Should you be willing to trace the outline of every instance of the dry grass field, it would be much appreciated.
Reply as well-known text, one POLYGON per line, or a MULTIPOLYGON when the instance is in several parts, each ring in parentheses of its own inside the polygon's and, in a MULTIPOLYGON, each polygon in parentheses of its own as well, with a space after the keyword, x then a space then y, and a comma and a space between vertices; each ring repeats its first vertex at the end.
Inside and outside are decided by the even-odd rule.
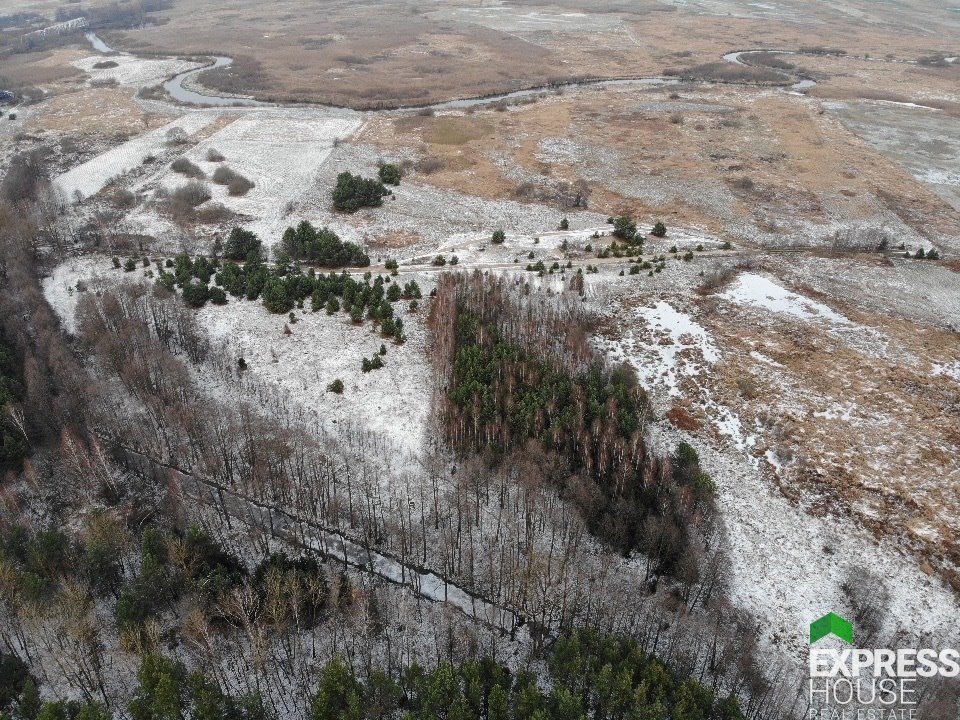
POLYGON ((960 215, 934 192, 912 180, 905 169, 861 140, 831 115, 823 113, 819 103, 774 91, 758 93, 723 87, 705 89, 589 90, 553 96, 503 112, 485 109, 458 116, 414 116, 379 118, 368 123, 361 140, 380 146, 385 156, 401 147, 418 150, 421 182, 485 197, 548 197, 565 183, 586 182, 590 208, 604 214, 624 213, 647 219, 665 217, 673 222, 741 236, 746 233, 806 233, 806 244, 828 240, 841 223, 908 224, 931 236, 956 237, 960 231, 960 215))
MULTIPOLYGON (((181 53, 225 53, 239 58, 235 69, 206 77, 211 86, 268 99, 321 102, 361 107, 419 104, 455 97, 476 96, 581 77, 655 75, 670 70, 685 71, 718 61, 721 55, 732 50, 762 46, 787 49, 830 46, 853 56, 906 60, 952 50, 943 39, 956 35, 958 19, 937 3, 926 2, 924 28, 897 18, 918 16, 917 3, 888 6, 880 18, 870 3, 856 3, 862 10, 841 11, 829 5, 794 2, 778 4, 779 12, 760 12, 747 3, 708 3, 678 4, 645 0, 635 3, 600 2, 543 4, 530 2, 492 6, 471 2, 411 2, 405 0, 371 3, 329 2, 311 6, 289 0, 268 5, 242 0, 210 6, 197 0, 177 0, 173 8, 160 14, 165 22, 139 29, 108 34, 117 47, 131 51, 181 53)), ((837 91, 845 91, 864 79, 862 72, 888 73, 881 62, 866 63, 863 69, 805 57, 797 65, 838 78, 837 91)), ((938 83, 937 68, 899 68, 891 82, 909 92, 911 71, 938 83)), ((946 93, 954 73, 940 72, 946 93)))

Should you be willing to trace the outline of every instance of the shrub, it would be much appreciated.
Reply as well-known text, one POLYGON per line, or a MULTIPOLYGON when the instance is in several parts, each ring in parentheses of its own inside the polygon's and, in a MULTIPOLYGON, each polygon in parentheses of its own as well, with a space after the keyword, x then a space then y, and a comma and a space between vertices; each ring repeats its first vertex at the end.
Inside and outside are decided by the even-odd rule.
POLYGON ((232 196, 240 196, 244 195, 256 185, 247 178, 226 166, 219 166, 213 173, 212 180, 219 184, 228 186, 228 193, 232 196))
POLYGON ((433 260, 431 264, 435 266, 441 267, 446 265, 447 261, 445 256, 439 253, 433 260))
POLYGON ((569 228, 569 222, 568 220, 565 216, 561 221, 559 225, 559 229, 562 230, 568 230, 569 228))
POLYGON ((206 160, 212 162, 221 162, 225 160, 225 158, 220 152, 213 148, 209 148, 206 153, 206 160))
POLYGON ((400 184, 402 174, 400 169, 397 165, 388 163, 380 166, 378 173, 379 178, 382 183, 396 186, 400 184))
POLYGON ((616 237, 625 240, 629 242, 634 240, 637 230, 636 224, 631 218, 624 216, 619 216, 614 219, 614 229, 612 234, 616 237))
POLYGON ((344 390, 344 383, 338 378, 333 381, 327 386, 327 390, 336 394, 342 394, 344 390))
POLYGON ((416 165, 417 172, 427 175, 432 174, 446 168, 446 163, 443 158, 436 156, 428 156, 419 160, 416 165))
POLYGON ((502 229, 498 229, 493 232, 491 240, 493 244, 501 244, 505 242, 506 237, 505 233, 502 229))
POLYGON ((361 369, 363 373, 382 368, 384 365, 381 355, 375 353, 371 359, 362 358, 361 369))
POLYGON ((114 256, 112 259, 112 262, 115 269, 120 269, 122 265, 121 261, 118 257, 114 256))
POLYGON ((205 173, 194 163, 184 157, 180 157, 171 164, 171 169, 176 172, 191 178, 200 179, 205 178, 205 173))
POLYGON ((385 188, 382 182, 361 177, 348 172, 343 172, 338 175, 336 184, 332 196, 335 209, 348 212, 354 212, 362 207, 376 207, 382 205, 382 198, 390 194, 390 191, 385 188))
POLYGON ((667 233, 667 229, 663 222, 658 221, 654 226, 651 233, 654 237, 663 238, 667 233))
POLYGON ((19 696, 23 690, 25 684, 30 677, 28 667, 18 656, 0 652, 0 709, 5 708, 19 696))
POLYGON ((124 272, 131 272, 135 270, 136 266, 135 260, 132 258, 128 258, 124 264, 124 272))
POLYGON ((177 204, 185 205, 191 207, 195 207, 205 202, 211 198, 209 188, 203 183, 197 180, 191 180, 191 181, 177 188, 172 194, 171 198, 177 204))

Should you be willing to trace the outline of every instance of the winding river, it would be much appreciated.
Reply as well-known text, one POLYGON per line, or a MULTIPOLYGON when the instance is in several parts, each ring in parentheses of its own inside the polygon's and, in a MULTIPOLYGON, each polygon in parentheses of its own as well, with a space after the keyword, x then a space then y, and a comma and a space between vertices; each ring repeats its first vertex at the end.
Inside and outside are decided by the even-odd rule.
MULTIPOLYGON (((549 86, 523 89, 494 95, 443 101, 431 104, 399 107, 395 110, 415 109, 448 110, 465 109, 502 101, 509 101, 532 97, 550 92, 587 87, 612 87, 632 85, 647 86, 662 86, 677 85, 684 81, 676 78, 654 77, 638 77, 634 78, 596 79, 573 81, 549 86)), ((185 82, 208 70, 230 66, 232 58, 224 56, 214 56, 214 63, 180 73, 164 83, 164 89, 177 101, 193 105, 239 107, 275 107, 282 104, 264 102, 253 99, 202 93, 185 87, 185 82)), ((723 56, 723 61, 744 65, 740 57, 747 54, 763 52, 775 52, 779 54, 796 54, 792 51, 759 49, 732 52, 723 56)), ((96 51, 104 53, 116 52, 93 32, 89 32, 85 35, 96 51)), ((790 90, 798 93, 816 86, 816 81, 804 79, 791 86, 790 90)))

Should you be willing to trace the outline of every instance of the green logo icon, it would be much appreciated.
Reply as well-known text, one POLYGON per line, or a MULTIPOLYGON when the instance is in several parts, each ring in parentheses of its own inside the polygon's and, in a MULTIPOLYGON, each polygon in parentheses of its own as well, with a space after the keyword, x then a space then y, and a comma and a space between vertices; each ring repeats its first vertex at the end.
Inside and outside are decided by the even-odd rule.
POLYGON ((853 633, 852 624, 843 618, 831 612, 810 624, 810 643, 812 644, 829 635, 833 635, 849 644, 853 643, 852 637, 853 633))

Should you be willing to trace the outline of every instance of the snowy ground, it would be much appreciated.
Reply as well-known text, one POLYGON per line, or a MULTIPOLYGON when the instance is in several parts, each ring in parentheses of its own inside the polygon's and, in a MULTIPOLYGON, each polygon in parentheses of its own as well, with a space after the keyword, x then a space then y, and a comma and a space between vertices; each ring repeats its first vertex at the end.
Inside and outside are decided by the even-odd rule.
POLYGON ((738 276, 731 287, 719 296, 737 303, 751 305, 805 320, 819 319, 840 325, 851 325, 850 321, 824 304, 790 291, 768 277, 752 273, 745 273, 738 276))
POLYGON ((219 113, 215 111, 193 111, 163 126, 132 139, 56 177, 54 181, 72 201, 76 199, 77 193, 84 199, 97 193, 112 180, 121 176, 138 166, 149 156, 160 152, 167 147, 168 133, 175 128, 179 128, 189 135, 202 129, 215 120, 219 113))
MULTIPOLYGON (((829 611, 849 611, 841 585, 852 569, 867 568, 882 577, 893 595, 887 631, 910 629, 916 638, 926 634, 939 639, 954 636, 954 619, 960 611, 956 597, 937 576, 925 574, 915 560, 907 556, 891 541, 879 541, 858 523, 830 514, 818 518, 789 501, 777 488, 778 457, 771 449, 758 457, 758 445, 763 428, 747 426, 709 387, 719 364, 736 362, 691 311, 678 309, 687 301, 658 299, 635 306, 620 339, 602 342, 612 360, 632 362, 660 413, 677 401, 686 402, 707 420, 706 432, 687 433, 661 421, 654 426, 654 439, 667 452, 682 438, 698 448, 704 468, 717 481, 719 510, 728 536, 731 565, 731 590, 734 603, 752 613, 764 628, 767 648, 801 659, 807 648, 806 634, 809 623, 829 611)), ((724 295, 725 300, 789 316, 796 321, 849 325, 851 321, 818 301, 792 292, 765 276, 749 273, 740 277, 724 295)), ((757 352, 763 363, 775 367, 778 363, 757 352)))
POLYGON ((89 74, 91 84, 100 81, 116 80, 120 85, 131 86, 136 88, 154 86, 170 76, 201 66, 199 63, 176 59, 146 59, 124 54, 117 54, 112 56, 92 55, 75 61, 71 64, 89 74), (118 66, 107 68, 94 68, 95 64, 114 61, 118 66))
POLYGON ((81 298, 86 291, 96 293, 119 284, 132 282, 149 283, 154 282, 143 274, 148 270, 138 263, 136 270, 129 272, 115 268, 110 257, 99 255, 90 255, 80 258, 72 258, 56 266, 51 275, 42 280, 43 289, 47 300, 58 315, 64 328, 70 333, 75 333, 77 329, 76 309, 81 298))
MULTIPOLYGON (((343 311, 329 317, 323 310, 313 314, 308 303, 305 310, 294 310, 297 323, 290 323, 288 316, 270 314, 260 302, 231 300, 224 306, 208 305, 197 313, 198 320, 208 329, 213 340, 223 342, 236 357, 244 357, 249 372, 259 380, 287 391, 290 397, 313 411, 320 425, 332 436, 350 427, 379 436, 411 456, 420 457, 428 430, 433 379, 426 353, 425 305, 412 314, 405 301, 394 303, 395 314, 403 319, 407 342, 398 346, 391 340, 382 338, 369 321, 355 326, 343 311), (387 348, 383 368, 366 373, 361 372, 361 359, 373 357, 382 344, 387 348), (328 391, 327 385, 339 378, 346 386, 342 396, 328 391), (288 336, 284 331, 285 325, 291 332, 288 336)), ((416 278, 425 295, 433 285, 428 277, 416 278)))
MULTIPOLYGON (((202 168, 209 178, 219 165, 225 165, 254 182, 255 187, 242 197, 230 197, 225 186, 209 183, 214 202, 219 202, 235 212, 255 218, 248 226, 269 245, 277 241, 286 227, 300 218, 288 218, 286 212, 289 204, 298 202, 303 195, 311 190, 317 173, 332 151, 336 140, 344 138, 359 129, 361 122, 355 114, 293 109, 265 109, 247 112, 190 149, 185 156, 202 168), (206 161, 206 152, 213 147, 226 158, 221 164, 206 161)), ((170 190, 187 181, 184 177, 171 171, 167 165, 160 177, 148 179, 144 184, 156 182, 170 190)))

